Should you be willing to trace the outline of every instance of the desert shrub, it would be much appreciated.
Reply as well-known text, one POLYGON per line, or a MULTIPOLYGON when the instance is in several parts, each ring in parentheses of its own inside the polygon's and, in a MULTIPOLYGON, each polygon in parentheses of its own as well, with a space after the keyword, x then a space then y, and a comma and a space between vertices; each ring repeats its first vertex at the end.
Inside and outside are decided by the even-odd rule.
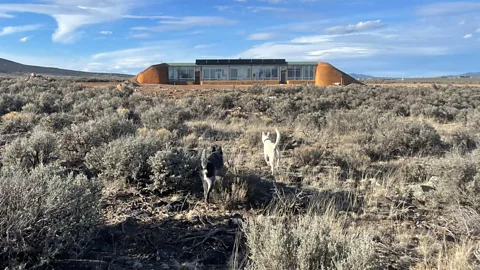
POLYGON ((85 162, 88 169, 98 173, 99 177, 109 181, 113 181, 117 180, 126 183, 139 182, 148 179, 151 173, 151 165, 146 161, 164 146, 162 140, 154 136, 148 136, 144 137, 138 136, 126 136, 117 139, 109 143, 93 149, 86 155, 85 162))
POLYGON ((14 111, 20 111, 25 102, 21 97, 15 94, 6 93, 2 93, 0 96, 0 113, 1 115, 14 111))
POLYGON ((318 146, 301 146, 293 149, 292 155, 294 159, 294 164, 299 167, 302 167, 307 165, 310 166, 317 166, 321 162, 324 157, 325 159, 325 153, 326 151, 318 146))
POLYGON ((49 115, 45 116, 40 119, 39 124, 42 128, 51 132, 58 132, 64 129, 69 127, 72 124, 76 122, 80 122, 82 120, 86 120, 84 119, 76 119, 75 116, 69 115, 71 114, 60 112, 62 113, 53 113, 49 115))
POLYGON ((238 99, 238 95, 231 93, 225 93, 227 94, 223 94, 215 95, 212 101, 213 105, 222 109, 231 109, 235 107, 236 105, 236 100, 238 99))
POLYGON ((224 129, 215 127, 215 124, 211 124, 206 121, 202 121, 202 122, 190 125, 191 129, 190 129, 193 134, 196 134, 196 138, 201 137, 205 140, 217 141, 220 140, 228 140, 232 138, 237 137, 239 134, 225 130, 224 129))
POLYGON ((160 129, 164 128, 170 131, 181 130, 179 129, 185 128, 185 121, 189 120, 193 116, 186 110, 178 107, 167 103, 163 103, 156 106, 141 114, 141 119, 144 127, 151 129, 160 129))
POLYGON ((24 137, 18 138, 7 144, 5 147, 2 158, 2 164, 5 166, 13 166, 17 168, 30 169, 39 165, 44 165, 56 159, 58 154, 57 151, 57 140, 56 135, 47 131, 35 130, 29 138, 24 137))
POLYGON ((55 112, 59 112, 61 108, 60 104, 56 101, 61 100, 62 96, 58 94, 56 94, 49 92, 41 92, 38 98, 37 105, 41 112, 49 114, 55 112))
POLYGON ((24 105, 21 110, 23 113, 40 114, 42 111, 42 109, 36 104, 29 102, 24 105))
POLYGON ((152 188, 161 192, 161 193, 168 192, 186 190, 196 190, 200 191, 202 187, 202 183, 200 177, 198 169, 200 164, 198 156, 182 148, 172 148, 157 152, 148 159, 148 165, 151 167, 152 171, 151 179, 153 180, 153 184, 152 188))
POLYGON ((98 212, 99 190, 95 183, 80 175, 75 177, 71 174, 67 174, 60 168, 49 166, 39 166, 28 173, 22 170, 3 170, 0 175, 0 236, 0 268, 10 267, 15 268, 22 266, 28 268, 47 264, 56 256, 65 254, 74 258, 82 253, 93 235, 93 231, 100 220, 98 212))
POLYGON ((297 217, 277 218, 269 217, 247 220, 244 230, 250 254, 250 261, 247 269, 355 269, 375 269, 375 252, 370 232, 358 228, 344 229, 341 219, 337 217, 330 211, 322 215, 305 214, 297 217))
POLYGON ((365 150, 359 145, 352 145, 348 147, 340 147, 334 151, 333 157, 338 165, 342 168, 343 177, 348 178, 358 178, 362 177, 371 163, 371 158, 367 155, 365 150))
POLYGON ((443 143, 437 131, 427 123, 414 121, 395 121, 384 123, 376 129, 371 142, 367 147, 367 154, 374 160, 387 160, 399 156, 426 155, 432 155, 440 153, 443 147, 443 143))
POLYGON ((473 150, 477 148, 477 138, 476 138, 471 134, 465 131, 456 131, 451 134, 447 137, 446 144, 447 142, 450 146, 452 148, 460 153, 464 154, 473 150))
POLYGON ((124 119, 115 115, 106 116, 96 120, 91 120, 87 122, 72 125, 64 131, 60 139, 60 153, 63 160, 72 165, 82 162, 85 156, 93 147, 97 147, 123 136, 135 134, 136 128, 132 121, 124 119))
POLYGON ((42 116, 30 113, 23 113, 11 112, 2 116, 2 120, 0 124, 0 133, 5 134, 20 133, 24 133, 32 130, 37 124, 42 116))

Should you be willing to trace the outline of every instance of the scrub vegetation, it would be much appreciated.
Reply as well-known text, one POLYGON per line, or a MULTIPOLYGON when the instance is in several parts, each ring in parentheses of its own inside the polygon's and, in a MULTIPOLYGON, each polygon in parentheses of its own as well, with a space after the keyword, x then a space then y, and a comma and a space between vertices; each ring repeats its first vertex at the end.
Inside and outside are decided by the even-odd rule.
POLYGON ((9 76, 0 79, 0 143, 1 147, 0 192, 0 268, 15 269, 35 268, 40 269, 203 269, 472 269, 480 267, 480 149, 480 88, 473 86, 436 85, 415 87, 360 85, 317 87, 313 85, 279 86, 258 86, 219 89, 199 94, 194 91, 177 96, 168 95, 168 86, 147 93, 133 84, 91 87, 69 79, 49 80, 9 76), (211 195, 212 203, 205 206, 199 173, 201 149, 222 145, 228 172, 223 181, 216 181, 211 195), (262 130, 275 135, 275 126, 280 130, 282 158, 279 171, 273 177, 263 157, 262 130))

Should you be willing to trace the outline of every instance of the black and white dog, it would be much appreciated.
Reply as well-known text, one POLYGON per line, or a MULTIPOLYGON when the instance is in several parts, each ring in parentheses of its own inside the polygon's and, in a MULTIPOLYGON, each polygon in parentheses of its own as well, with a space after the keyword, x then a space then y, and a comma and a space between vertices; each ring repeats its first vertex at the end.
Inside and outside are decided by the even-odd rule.
POLYGON ((201 156, 201 165, 202 167, 201 176, 203 184, 204 194, 204 199, 206 204, 208 204, 209 196, 213 186, 216 176, 225 176, 225 169, 222 149, 220 146, 217 148, 213 145, 212 152, 207 157, 206 153, 206 149, 203 149, 201 156))

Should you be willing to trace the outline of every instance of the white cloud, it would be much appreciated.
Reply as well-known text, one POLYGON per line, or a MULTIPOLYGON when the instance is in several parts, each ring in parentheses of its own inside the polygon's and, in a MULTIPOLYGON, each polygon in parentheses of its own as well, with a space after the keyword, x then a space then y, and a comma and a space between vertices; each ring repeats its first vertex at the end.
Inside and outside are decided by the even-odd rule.
MULTIPOLYGON (((82 67, 94 71, 127 70, 131 74, 136 74, 141 71, 152 65, 167 62, 193 62, 198 56, 198 50, 192 50, 192 46, 185 40, 163 40, 165 41, 150 42, 146 44, 146 46, 99 53, 93 55, 89 58, 89 62, 82 67)), ((212 44, 201 44, 196 46, 205 47, 212 46, 212 44)))
POLYGON ((456 2, 452 2, 434 3, 421 6, 417 8, 416 13, 421 16, 439 16, 451 14, 455 14, 472 12, 478 12, 480 9, 480 2, 466 2, 458 1, 456 2))
POLYGON ((196 46, 195 44, 194 49, 203 49, 212 47, 216 45, 217 44, 199 44, 197 45, 196 46))
POLYGON ((293 43, 317 43, 328 42, 332 40, 333 35, 316 35, 314 36, 306 36, 295 38, 290 41, 293 43))
POLYGON ((121 0, 72 0, 68 1, 60 0, 43 0, 44 4, 19 4, 15 3, 5 4, 0 4, 0 13, 31 13, 42 14, 50 16, 56 20, 58 27, 52 35, 53 42, 67 43, 71 43, 76 41, 83 36, 84 32, 79 31, 83 26, 116 20, 128 15, 128 11, 134 7, 134 3, 121 0))
POLYGON ((103 35, 110 35, 113 33, 110 31, 104 31, 106 30, 98 32, 103 35))
POLYGON ((472 38, 473 35, 470 33, 468 35, 467 33, 464 37, 463 35, 463 38, 466 39, 472 38))
POLYGON ((42 26, 39 24, 32 24, 34 25, 15 26, 8 26, 3 28, 0 32, 0 36, 10 35, 13 34, 17 33, 33 31, 36 30, 42 26))
POLYGON ((246 3, 249 1, 247 0, 234 0, 237 2, 246 3))
POLYGON ((282 42, 267 42, 253 47, 236 55, 236 57, 249 58, 276 58, 280 56, 295 61, 317 61, 361 58, 383 56, 435 56, 447 54, 455 49, 442 38, 427 32, 414 32, 422 30, 425 28, 413 29, 409 26, 404 26, 410 31, 387 29, 382 32, 370 32, 330 35, 319 35, 301 36, 282 42))
POLYGON ((370 21, 360 22, 356 24, 350 24, 346 26, 336 26, 325 29, 326 34, 341 34, 359 32, 374 30, 384 27, 385 25, 381 23, 381 20, 373 20, 375 21, 370 21))
POLYGON ((223 5, 221 6, 215 6, 213 7, 219 11, 224 11, 232 8, 231 6, 223 5))
POLYGON ((184 17, 172 17, 171 19, 159 21, 160 26, 148 27, 134 27, 130 30, 142 31, 146 31, 161 32, 175 30, 185 30, 190 28, 204 26, 204 27, 213 26, 222 26, 231 25, 236 23, 236 21, 216 16, 188 16, 184 17))
POLYGON ((23 43, 29 40, 31 38, 28 36, 21 38, 18 40, 23 43))
POLYGON ((290 10, 286 8, 267 6, 250 6, 246 8, 254 13, 261 12, 287 12, 290 10))
POLYGON ((270 40, 275 38, 276 36, 276 34, 275 33, 267 32, 261 32, 259 33, 255 33, 251 34, 246 38, 249 40, 270 40))
POLYGON ((172 16, 160 15, 124 15, 123 18, 132 19, 169 19, 176 18, 172 16))
POLYGON ((138 38, 136 39, 150 38, 154 36, 150 33, 134 33, 129 35, 130 38, 138 38))
POLYGON ((15 16, 9 14, 1 13, 0 14, 0 18, 6 18, 6 19, 10 18, 14 18, 15 16))

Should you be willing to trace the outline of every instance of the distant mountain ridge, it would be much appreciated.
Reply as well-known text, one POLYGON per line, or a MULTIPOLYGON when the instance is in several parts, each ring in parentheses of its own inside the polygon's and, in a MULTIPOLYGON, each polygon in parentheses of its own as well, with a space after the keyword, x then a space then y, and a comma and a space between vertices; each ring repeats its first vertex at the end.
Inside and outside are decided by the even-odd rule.
POLYGON ((0 74, 12 74, 10 75, 19 74, 28 74, 32 73, 44 75, 55 76, 64 76, 81 77, 104 76, 116 76, 129 78, 133 76, 128 74, 108 73, 87 72, 49 67, 36 66, 30 65, 26 65, 12 61, 6 59, 0 58, 0 74))
POLYGON ((480 78, 480 72, 469 72, 467 73, 462 74, 459 76, 468 76, 476 78, 480 78))
POLYGON ((348 74, 354 78, 359 79, 361 79, 376 78, 376 77, 369 75, 363 74, 351 73, 350 73, 348 74))

